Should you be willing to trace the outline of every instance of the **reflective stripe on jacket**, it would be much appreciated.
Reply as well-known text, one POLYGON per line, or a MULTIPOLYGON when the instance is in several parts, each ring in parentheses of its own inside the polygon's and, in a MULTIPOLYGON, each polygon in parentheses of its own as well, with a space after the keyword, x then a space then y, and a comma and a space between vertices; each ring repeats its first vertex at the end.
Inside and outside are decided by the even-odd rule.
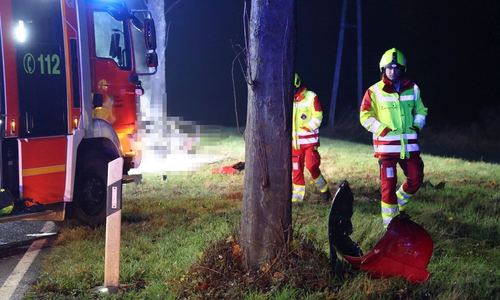
POLYGON ((302 86, 294 96, 292 123, 292 143, 294 148, 298 150, 303 146, 319 146, 319 130, 323 117, 322 109, 317 96, 314 92, 308 90, 302 86))
POLYGON ((416 131, 409 128, 414 126, 421 130, 425 124, 427 113, 427 108, 421 98, 418 86, 405 77, 401 82, 399 94, 395 89, 392 83, 383 75, 382 80, 371 86, 364 95, 360 110, 360 121, 363 127, 373 133, 373 144, 376 157, 385 156, 395 156, 403 159, 409 157, 411 153, 419 154, 418 135, 416 131), (387 127, 391 130, 386 136, 382 137, 380 135, 387 127))

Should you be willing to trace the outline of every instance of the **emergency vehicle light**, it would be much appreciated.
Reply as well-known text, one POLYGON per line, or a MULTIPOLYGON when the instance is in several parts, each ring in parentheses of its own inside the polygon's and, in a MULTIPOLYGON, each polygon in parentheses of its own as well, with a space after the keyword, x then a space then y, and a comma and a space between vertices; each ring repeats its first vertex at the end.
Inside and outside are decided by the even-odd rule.
POLYGON ((11 134, 13 134, 16 130, 16 124, 15 119, 12 119, 11 122, 11 134))
POLYGON ((24 26, 24 22, 21 20, 18 21, 18 26, 16 30, 15 35, 18 41, 22 43, 26 40, 26 31, 24 26))
POLYGON ((79 128, 78 127, 78 118, 75 116, 73 119, 74 130, 75 129, 79 128))

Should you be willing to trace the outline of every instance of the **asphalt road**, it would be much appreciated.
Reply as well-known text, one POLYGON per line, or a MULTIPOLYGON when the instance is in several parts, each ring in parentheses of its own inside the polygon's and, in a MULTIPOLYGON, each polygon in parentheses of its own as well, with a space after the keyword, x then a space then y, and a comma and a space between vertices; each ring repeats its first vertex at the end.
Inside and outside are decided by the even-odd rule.
POLYGON ((57 233, 59 229, 53 222, 39 221, 13 221, 15 222, 0 223, 0 300, 20 300, 24 299, 29 287, 35 283, 39 275, 40 265, 44 255, 50 251, 50 238, 57 233), (37 239, 29 242, 23 242, 31 239, 37 239))

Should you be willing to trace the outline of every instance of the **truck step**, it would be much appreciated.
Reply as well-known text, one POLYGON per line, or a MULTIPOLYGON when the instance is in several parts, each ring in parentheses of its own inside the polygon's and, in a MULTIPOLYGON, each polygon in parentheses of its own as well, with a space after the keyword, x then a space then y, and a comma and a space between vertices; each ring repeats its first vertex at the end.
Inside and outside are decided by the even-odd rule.
POLYGON ((36 218, 49 215, 55 212, 51 210, 47 210, 43 212, 29 213, 24 213, 20 214, 6 215, 0 216, 0 223, 8 222, 12 221, 36 218))

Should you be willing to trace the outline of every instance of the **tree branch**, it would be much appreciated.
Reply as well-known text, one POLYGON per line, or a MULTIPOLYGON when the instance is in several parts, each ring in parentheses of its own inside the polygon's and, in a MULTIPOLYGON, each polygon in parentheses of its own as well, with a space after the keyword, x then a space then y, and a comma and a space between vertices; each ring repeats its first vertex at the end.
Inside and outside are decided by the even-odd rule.
MULTIPOLYGON (((233 91, 234 105, 235 110, 236 122, 238 131, 242 136, 243 134, 240 129, 239 124, 238 118, 237 103, 236 91, 235 87, 234 74, 234 64, 236 60, 237 59, 238 59, 243 75, 244 78, 246 79, 243 67, 239 58, 240 54, 244 53, 246 49, 240 49, 242 50, 238 53, 236 55, 232 62, 231 74, 233 91)), ((236 53, 236 50, 232 42, 231 40, 232 47, 236 53)))
POLYGON ((167 10, 164 15, 166 16, 169 11, 176 5, 183 0, 178 0, 170 6, 167 10))

